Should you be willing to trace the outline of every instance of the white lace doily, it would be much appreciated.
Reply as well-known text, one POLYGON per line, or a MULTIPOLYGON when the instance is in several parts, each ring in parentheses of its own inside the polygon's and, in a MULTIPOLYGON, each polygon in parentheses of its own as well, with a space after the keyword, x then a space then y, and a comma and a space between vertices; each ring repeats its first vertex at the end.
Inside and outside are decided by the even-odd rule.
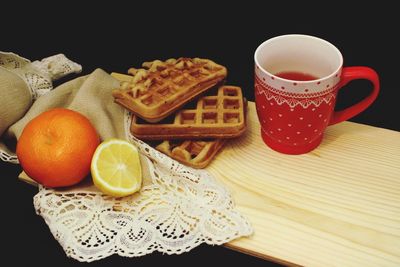
MULTIPOLYGON (((161 153, 131 135, 129 129, 131 116, 127 111, 124 118, 126 138, 138 147, 149 170, 146 182, 139 193, 123 198, 113 198, 103 194, 93 186, 74 188, 66 191, 56 190, 39 187, 39 192, 34 198, 34 206, 38 215, 43 217, 49 228, 68 256, 78 260, 88 262, 104 258, 114 254, 130 257, 146 255, 154 251, 170 254, 178 254, 189 251, 202 243, 219 245, 242 236, 249 236, 253 231, 247 220, 234 209, 234 205, 229 192, 206 171, 189 168, 161 153)), ((77 70, 80 66, 70 61, 65 65, 64 57, 59 55, 32 63, 12 53, 1 53, 0 66, 18 70, 29 64, 35 72, 20 72, 31 89, 33 96, 38 97, 52 89, 51 79, 77 70)), ((1 159, 10 162, 18 163, 17 158, 0 150, 1 159)))
POLYGON ((16 155, 12 155, 8 153, 0 148, 0 160, 3 160, 1 161, 17 164, 19 163, 18 159, 16 155))
MULTIPOLYGON (((32 96, 33 101, 53 89, 53 81, 72 73, 79 73, 82 69, 81 65, 74 62, 65 57, 65 55, 61 54, 56 55, 45 58, 40 61, 31 62, 31 61, 16 54, 9 52, 0 52, 0 66, 9 70, 21 77, 27 84, 32 96)), ((18 164, 19 163, 17 157, 0 148, 0 160, 7 162, 18 164)))
MULTIPOLYGON (((144 186, 138 194, 123 198, 114 198, 107 196, 96 190, 76 190, 65 192, 42 188, 34 198, 34 205, 37 213, 44 218, 54 236, 59 242, 68 256, 78 260, 88 262, 104 258, 114 254, 130 257, 141 256, 156 251, 169 254, 179 254, 190 250, 203 243, 219 245, 242 236, 247 236, 252 233, 252 229, 247 220, 235 210, 232 199, 228 191, 220 184, 205 170, 196 170, 183 165, 161 153, 129 134, 128 139, 136 145, 142 154, 146 156, 150 167, 150 183, 144 186)), ((125 125, 129 125, 130 116, 126 116, 125 125)))

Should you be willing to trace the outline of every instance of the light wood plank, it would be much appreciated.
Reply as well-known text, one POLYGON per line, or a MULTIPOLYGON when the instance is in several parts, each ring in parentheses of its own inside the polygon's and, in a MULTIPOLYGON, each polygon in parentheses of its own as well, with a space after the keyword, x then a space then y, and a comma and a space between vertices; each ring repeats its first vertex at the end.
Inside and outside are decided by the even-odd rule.
MULTIPOLYGON (((319 148, 305 155, 294 156, 277 153, 265 146, 260 137, 260 130, 253 102, 249 102, 248 129, 245 135, 229 142, 208 168, 211 173, 231 190, 237 209, 249 219, 256 232, 249 238, 243 238, 229 242, 226 246, 239 251, 285 264, 294 264, 310 266, 400 266, 400 133, 384 129, 348 122, 344 122, 328 128, 323 141, 319 148)), ((21 173, 20 180, 29 181, 29 177, 21 173)))
POLYGON ((400 133, 384 129, 348 122, 329 127, 319 148, 308 154, 296 156, 280 154, 268 148, 262 141, 254 104, 249 102, 248 131, 244 136, 235 140, 231 140, 207 169, 231 190, 237 207, 252 222, 255 232, 252 237, 239 239, 227 244, 228 247, 270 259, 277 259, 302 265, 313 266, 400 266, 400 133))

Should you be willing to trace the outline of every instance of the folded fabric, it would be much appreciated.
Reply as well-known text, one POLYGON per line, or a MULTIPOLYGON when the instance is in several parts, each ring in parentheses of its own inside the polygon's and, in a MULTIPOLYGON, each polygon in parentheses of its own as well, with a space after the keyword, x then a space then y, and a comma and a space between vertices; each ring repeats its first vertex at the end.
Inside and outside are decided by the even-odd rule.
POLYGON ((29 108, 31 104, 32 100, 32 96, 28 87, 24 80, 14 73, 4 68, 0 67, 0 119, 0 137, 8 127, 20 119, 26 112, 29 108))
POLYGON ((113 102, 111 90, 119 86, 119 82, 101 69, 97 69, 90 75, 81 77, 65 83, 48 93, 37 99, 23 118, 10 127, 7 132, 7 136, 12 136, 18 139, 25 125, 32 119, 41 113, 52 108, 59 107, 63 107, 77 111, 84 115, 92 122, 99 134, 102 140, 113 138, 125 138, 125 132, 123 124, 123 118, 124 112, 123 108, 113 102))
POLYGON ((18 161, 12 150, 1 142, 7 139, 8 135, 14 136, 14 133, 11 132, 4 134, 6 130, 24 116, 31 106, 34 101, 39 97, 49 92, 53 87, 53 81, 71 73, 77 73, 81 71, 81 66, 65 57, 63 53, 45 58, 40 61, 36 61, 32 62, 13 53, 0 51, 0 147, 0 160, 17 163, 18 161))

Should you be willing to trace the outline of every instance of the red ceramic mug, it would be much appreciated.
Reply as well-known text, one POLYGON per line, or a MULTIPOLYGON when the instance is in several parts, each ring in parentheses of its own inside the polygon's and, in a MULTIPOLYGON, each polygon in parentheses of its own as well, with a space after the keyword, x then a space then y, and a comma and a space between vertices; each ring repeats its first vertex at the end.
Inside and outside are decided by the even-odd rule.
POLYGON ((373 69, 366 67, 343 67, 343 58, 339 50, 329 42, 316 37, 304 35, 283 35, 268 40, 261 44, 255 52, 255 98, 258 117, 261 124, 261 134, 264 141, 269 147, 279 152, 289 154, 303 154, 315 149, 322 141, 323 133, 327 126, 349 119, 366 109, 377 97, 379 90, 379 77, 373 69), (350 81, 355 79, 366 79, 371 81, 373 85, 373 90, 370 95, 358 103, 341 111, 335 112, 334 108, 338 91, 350 81))

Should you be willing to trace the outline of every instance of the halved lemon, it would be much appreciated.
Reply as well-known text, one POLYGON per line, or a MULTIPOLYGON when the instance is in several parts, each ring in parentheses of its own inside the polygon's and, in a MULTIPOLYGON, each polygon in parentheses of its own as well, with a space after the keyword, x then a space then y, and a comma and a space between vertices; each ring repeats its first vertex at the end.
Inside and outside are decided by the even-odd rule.
POLYGON ((91 164, 91 172, 94 184, 99 189, 106 194, 111 196, 120 197, 126 196, 134 193, 141 189, 142 181, 142 173, 138 150, 133 144, 123 140, 111 139, 100 144, 97 148, 93 156, 91 164))

